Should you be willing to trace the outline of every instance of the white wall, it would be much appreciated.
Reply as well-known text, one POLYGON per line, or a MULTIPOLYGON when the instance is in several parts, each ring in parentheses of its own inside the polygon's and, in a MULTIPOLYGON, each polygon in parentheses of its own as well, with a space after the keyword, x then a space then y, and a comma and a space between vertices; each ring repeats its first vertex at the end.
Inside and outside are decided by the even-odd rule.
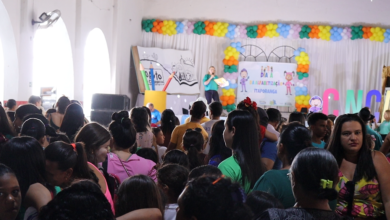
MULTIPOLYGON (((85 42, 89 32, 95 28, 100 28, 103 32, 105 36, 110 57, 111 75, 111 82, 106 83, 112 93, 119 93, 129 95, 134 103, 138 92, 138 88, 132 90, 128 88, 137 87, 136 80, 130 81, 130 47, 141 43, 141 23, 144 5, 143 0, 95 0, 91 1, 81 0, 1 0, 5 7, 0 3, 0 12, 1 17, 9 17, 8 21, 5 20, 0 22, 0 32, 5 33, 2 28, 4 22, 8 24, 7 33, 14 35, 4 39, 15 39, 16 47, 14 43, 15 56, 12 58, 15 63, 16 69, 5 71, 6 79, 15 82, 14 91, 5 92, 4 99, 14 98, 20 101, 26 101, 33 91, 29 84, 32 82, 33 46, 34 33, 37 27, 30 24, 32 19, 38 20, 39 15, 44 12, 48 12, 58 8, 61 12, 61 16, 67 28, 72 48, 75 78, 74 82, 75 92, 74 99, 83 100, 83 68, 84 50, 85 42), (9 73, 12 73, 20 79, 11 78, 9 73), (4 16, 3 11, 7 11, 10 16, 4 16)), ((0 34, 2 39, 5 34, 0 34)))
POLYGON ((390 7, 390 2, 381 0, 341 0, 211 0, 146 0, 144 17, 149 18, 172 19, 184 19, 203 20, 224 21, 234 23, 256 24, 273 22, 304 23, 308 24, 313 23, 317 24, 326 23, 333 25, 351 25, 357 23, 381 25, 389 26, 388 11, 390 7))

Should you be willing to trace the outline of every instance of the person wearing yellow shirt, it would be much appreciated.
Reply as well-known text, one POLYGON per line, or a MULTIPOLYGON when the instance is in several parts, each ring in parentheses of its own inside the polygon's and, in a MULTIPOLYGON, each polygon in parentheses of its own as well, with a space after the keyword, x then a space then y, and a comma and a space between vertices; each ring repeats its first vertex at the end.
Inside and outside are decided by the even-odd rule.
POLYGON ((206 106, 203 101, 195 101, 191 107, 190 114, 191 116, 188 122, 182 125, 176 126, 172 133, 170 142, 166 151, 167 152, 171 150, 178 149, 184 151, 182 144, 183 136, 186 131, 186 130, 191 129, 200 128, 203 136, 205 140, 205 145, 207 144, 208 140, 208 134, 201 125, 202 121, 202 118, 205 118, 206 106))

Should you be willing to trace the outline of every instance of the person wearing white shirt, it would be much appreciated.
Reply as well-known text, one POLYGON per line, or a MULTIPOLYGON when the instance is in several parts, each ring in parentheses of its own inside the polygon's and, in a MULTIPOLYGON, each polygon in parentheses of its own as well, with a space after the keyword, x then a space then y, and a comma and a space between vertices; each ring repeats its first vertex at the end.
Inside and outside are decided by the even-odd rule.
POLYGON ((276 129, 276 128, 279 124, 281 120, 281 114, 279 110, 274 108, 268 108, 267 111, 266 110, 269 119, 267 127, 267 130, 275 134, 279 139, 280 134, 276 129))
MULTIPOLYGON (((210 121, 203 123, 202 125, 205 130, 208 134, 209 136, 209 140, 211 137, 211 129, 214 123, 220 120, 220 116, 221 116, 223 110, 222 105, 220 102, 212 102, 209 106, 209 113, 210 121)), ((208 141, 206 146, 203 151, 204 154, 208 155, 210 148, 209 141, 208 141)))

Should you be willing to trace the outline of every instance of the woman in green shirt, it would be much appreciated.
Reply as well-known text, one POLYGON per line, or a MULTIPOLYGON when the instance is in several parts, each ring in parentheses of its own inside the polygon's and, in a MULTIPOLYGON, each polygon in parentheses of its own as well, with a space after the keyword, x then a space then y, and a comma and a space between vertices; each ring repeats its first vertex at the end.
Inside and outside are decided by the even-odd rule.
POLYGON ((212 102, 212 98, 215 101, 219 102, 218 88, 218 84, 214 81, 214 79, 218 79, 218 76, 215 75, 215 70, 214 66, 210 66, 208 73, 204 76, 203 81, 203 83, 205 87, 205 95, 207 100, 207 104, 209 104, 212 102))
POLYGON ((230 112, 225 123, 225 129, 223 135, 225 143, 228 148, 232 149, 233 155, 220 163, 218 167, 225 176, 229 177, 234 181, 240 183, 244 189, 245 193, 249 193, 253 187, 256 181, 265 171, 265 166, 261 161, 260 150, 258 146, 259 140, 258 124, 253 120, 253 116, 249 112, 240 110, 235 110, 230 112))
POLYGON ((295 203, 295 199, 292 190, 290 181, 287 175, 289 172, 290 167, 295 157, 301 150, 306 148, 311 147, 311 135, 309 130, 302 125, 297 122, 295 122, 288 125, 286 129, 281 133, 278 149, 278 158, 282 161, 283 165, 282 170, 270 170, 264 173, 256 183, 253 190, 262 191, 266 192, 272 195, 282 202, 282 203, 285 208, 289 208, 293 207, 295 203))

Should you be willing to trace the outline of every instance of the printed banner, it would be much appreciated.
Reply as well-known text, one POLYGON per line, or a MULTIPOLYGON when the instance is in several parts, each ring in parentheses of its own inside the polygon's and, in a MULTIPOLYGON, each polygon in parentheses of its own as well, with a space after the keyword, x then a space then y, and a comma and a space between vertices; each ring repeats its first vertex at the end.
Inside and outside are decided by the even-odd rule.
POLYGON ((163 88, 169 77, 174 70, 175 74, 168 87, 166 92, 172 94, 199 94, 199 82, 196 75, 193 56, 192 52, 190 51, 167 49, 153 48, 137 47, 138 54, 140 61, 144 67, 150 88, 152 88, 151 74, 150 73, 152 68, 153 70, 155 89, 157 91, 162 91, 163 88))
POLYGON ((282 106, 295 107, 295 92, 294 87, 295 85, 293 79, 295 78, 297 66, 296 64, 288 63, 260 62, 252 62, 240 61, 238 70, 239 72, 237 94, 237 102, 244 100, 248 96, 259 105, 276 106, 282 106))

